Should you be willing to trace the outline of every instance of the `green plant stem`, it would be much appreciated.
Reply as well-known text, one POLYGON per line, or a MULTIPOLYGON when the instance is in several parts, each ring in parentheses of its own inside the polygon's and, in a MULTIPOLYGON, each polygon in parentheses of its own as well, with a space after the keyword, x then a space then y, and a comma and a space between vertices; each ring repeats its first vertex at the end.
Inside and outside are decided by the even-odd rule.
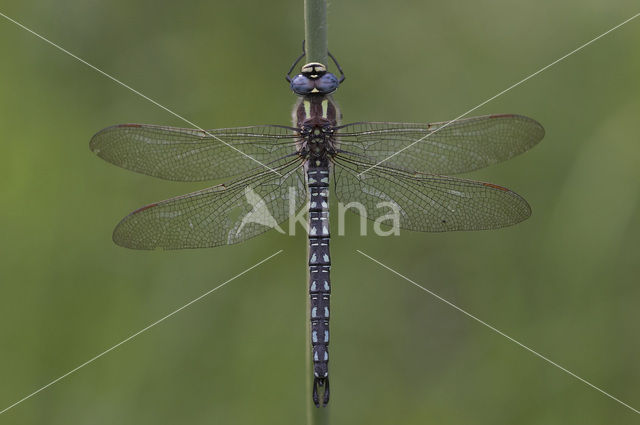
POLYGON ((305 28, 306 51, 307 55, 307 62, 318 62, 327 65, 328 38, 327 35, 327 13, 326 0, 304 0, 305 28))

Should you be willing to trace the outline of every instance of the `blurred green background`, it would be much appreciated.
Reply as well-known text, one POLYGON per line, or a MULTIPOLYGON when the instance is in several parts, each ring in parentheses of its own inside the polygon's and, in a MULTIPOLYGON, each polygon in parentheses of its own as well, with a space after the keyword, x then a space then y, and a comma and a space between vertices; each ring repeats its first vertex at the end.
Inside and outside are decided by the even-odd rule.
MULTIPOLYGON (((636 408, 640 408, 639 275, 640 206, 640 22, 639 18, 473 113, 521 113, 542 122, 548 134, 537 148, 508 162, 468 175, 512 188, 532 204, 533 217, 518 226, 497 231, 443 234, 404 233, 398 238, 359 237, 357 216, 349 218, 347 236, 333 239, 331 373, 332 396, 330 415, 333 424, 638 424, 638 415, 357 254, 359 248, 636 408)), ((209 185, 167 182, 126 171, 102 161, 87 149, 94 132, 113 123, 136 122, 184 126, 179 120, 0 17, 0 410, 281 248, 281 255, 0 416, 2 424, 304 424, 307 398, 305 359, 306 301, 305 234, 289 237, 272 231, 238 246, 182 252, 135 252, 112 244, 110 232, 123 215, 142 205, 209 185)), ((347 122, 362 120, 435 121, 451 119, 638 12, 637 1, 572 0, 419 2, 419 0, 332 2, 329 11, 330 48, 348 74, 337 96, 347 122)), ((3 1, 0 10, 204 128, 270 123, 288 125, 294 98, 283 78, 303 39, 302 1, 3 1)))

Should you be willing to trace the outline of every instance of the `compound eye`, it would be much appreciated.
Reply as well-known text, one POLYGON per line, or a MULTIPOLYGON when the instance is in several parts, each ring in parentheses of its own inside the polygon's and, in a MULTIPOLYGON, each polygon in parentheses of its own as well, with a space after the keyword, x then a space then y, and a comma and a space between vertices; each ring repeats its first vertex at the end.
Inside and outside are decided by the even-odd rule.
POLYGON ((327 94, 331 93, 337 89, 339 85, 339 80, 333 73, 327 73, 322 76, 316 81, 316 87, 319 92, 327 94))
POLYGON ((314 83, 310 79, 303 75, 297 74, 291 81, 291 88, 293 92, 300 95, 304 95, 308 94, 312 91, 314 87, 314 83))

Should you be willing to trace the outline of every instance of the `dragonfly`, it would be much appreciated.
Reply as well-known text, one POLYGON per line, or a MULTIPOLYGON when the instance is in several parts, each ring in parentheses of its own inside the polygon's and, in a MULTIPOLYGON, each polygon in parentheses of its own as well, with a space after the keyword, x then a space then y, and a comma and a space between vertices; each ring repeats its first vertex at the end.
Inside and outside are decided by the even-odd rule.
POLYGON ((178 249, 214 247, 239 243, 280 225, 293 215, 305 209, 307 216, 311 352, 313 367, 312 399, 317 408, 329 403, 329 328, 331 281, 329 202, 330 191, 341 202, 363 205, 354 211, 371 219, 381 202, 392 203, 399 228, 412 231, 435 232, 495 229, 516 224, 530 217, 531 207, 520 195, 500 185, 444 175, 478 170, 527 151, 544 137, 544 128, 532 118, 514 114, 488 115, 434 123, 360 122, 342 125, 341 113, 332 96, 346 78, 335 57, 328 53, 339 74, 330 73, 325 63, 313 62, 305 63, 298 74, 291 76, 294 69, 305 56, 304 50, 285 75, 297 101, 293 109, 293 125, 262 125, 206 130, 142 124, 120 124, 100 130, 90 141, 90 149, 103 159, 122 168, 164 179, 178 181, 202 181, 230 178, 228 182, 144 206, 130 213, 114 228, 113 239, 117 245, 134 249, 178 249))

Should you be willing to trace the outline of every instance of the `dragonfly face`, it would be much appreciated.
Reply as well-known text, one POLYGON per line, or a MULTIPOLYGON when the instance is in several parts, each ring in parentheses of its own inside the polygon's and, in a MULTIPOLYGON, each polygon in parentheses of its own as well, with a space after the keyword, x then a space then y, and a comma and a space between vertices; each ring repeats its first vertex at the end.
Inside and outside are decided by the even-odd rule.
POLYGON ((301 73, 293 77, 290 82, 291 88, 295 93, 302 96, 313 95, 326 95, 335 91, 338 87, 340 83, 339 79, 333 74, 327 71, 326 66, 320 63, 312 62, 305 65, 301 68, 301 73))

